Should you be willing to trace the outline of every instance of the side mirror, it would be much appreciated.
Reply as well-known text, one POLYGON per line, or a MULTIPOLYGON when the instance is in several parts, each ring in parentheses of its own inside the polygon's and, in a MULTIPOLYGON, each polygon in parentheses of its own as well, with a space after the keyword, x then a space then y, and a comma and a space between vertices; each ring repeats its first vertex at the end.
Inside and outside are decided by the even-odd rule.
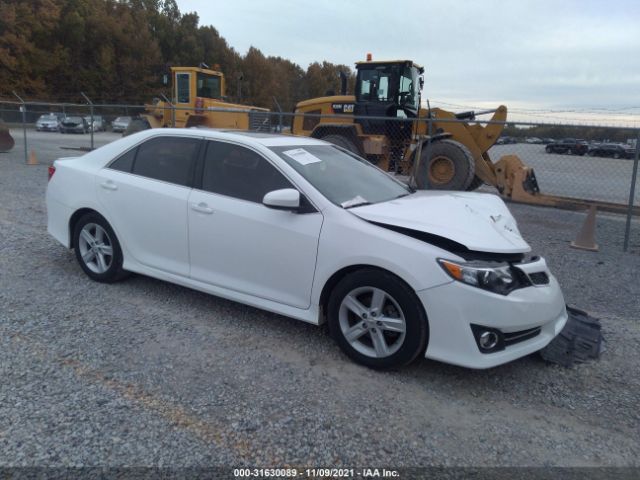
POLYGON ((421 76, 419 78, 419 87, 422 92, 424 85, 424 78, 425 77, 421 76))
POLYGON ((269 192, 263 197, 263 204, 270 208, 283 210, 296 211, 300 208, 301 195, 296 189, 288 188, 286 189, 282 189, 269 192))

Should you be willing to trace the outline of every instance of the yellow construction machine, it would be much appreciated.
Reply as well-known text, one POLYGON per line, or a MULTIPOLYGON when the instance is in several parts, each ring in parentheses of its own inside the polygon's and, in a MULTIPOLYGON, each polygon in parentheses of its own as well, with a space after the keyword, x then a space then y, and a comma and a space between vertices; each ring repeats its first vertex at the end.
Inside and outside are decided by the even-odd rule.
POLYGON ((410 60, 372 61, 369 54, 367 61, 356 63, 357 76, 354 95, 346 95, 346 77, 342 76, 342 95, 333 95, 303 101, 297 104, 292 129, 293 134, 321 138, 367 158, 385 170, 391 169, 413 175, 418 188, 454 190, 474 190, 484 183, 494 186, 505 196, 524 201, 539 191, 533 169, 525 166, 517 156, 507 155, 494 163, 487 152, 496 142, 502 132, 507 116, 507 107, 501 106, 492 111, 455 113, 437 108, 426 109, 421 106, 421 94, 424 68, 410 60), (479 114, 494 114, 485 124, 471 123, 479 114))
POLYGON ((166 98, 162 99, 156 98, 151 105, 146 105, 146 113, 130 123, 125 135, 144 129, 151 128, 168 127, 185 128, 197 126, 251 130, 261 130, 268 129, 269 121, 269 109, 225 102, 226 89, 224 73, 210 69, 202 63, 199 67, 170 67, 170 80, 166 74, 163 82, 171 85, 171 99, 166 98))
POLYGON ((13 138, 10 133, 9 129, 4 122, 0 119, 0 152, 7 152, 14 147, 15 142, 13 138))

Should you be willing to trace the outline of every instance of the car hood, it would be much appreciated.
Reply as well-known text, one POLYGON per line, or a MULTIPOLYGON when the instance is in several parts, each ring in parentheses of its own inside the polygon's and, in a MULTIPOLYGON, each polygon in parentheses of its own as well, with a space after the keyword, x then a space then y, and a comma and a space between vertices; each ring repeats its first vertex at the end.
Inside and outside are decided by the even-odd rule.
POLYGON ((520 234, 515 220, 502 200, 497 195, 461 192, 427 191, 419 191, 410 195, 386 202, 351 208, 350 212, 369 222, 403 228, 438 236, 454 241, 473 251, 496 253, 525 253, 531 250, 520 234))

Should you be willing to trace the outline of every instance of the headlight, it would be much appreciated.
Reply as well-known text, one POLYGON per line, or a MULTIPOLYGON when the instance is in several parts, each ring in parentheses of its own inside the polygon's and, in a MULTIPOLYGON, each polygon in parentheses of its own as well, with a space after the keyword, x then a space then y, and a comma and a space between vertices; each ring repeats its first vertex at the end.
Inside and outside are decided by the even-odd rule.
POLYGON ((507 263, 482 264, 478 263, 457 263, 447 260, 439 259, 438 261, 441 266, 451 277, 460 282, 498 294, 507 295, 514 290, 532 285, 524 273, 507 263))

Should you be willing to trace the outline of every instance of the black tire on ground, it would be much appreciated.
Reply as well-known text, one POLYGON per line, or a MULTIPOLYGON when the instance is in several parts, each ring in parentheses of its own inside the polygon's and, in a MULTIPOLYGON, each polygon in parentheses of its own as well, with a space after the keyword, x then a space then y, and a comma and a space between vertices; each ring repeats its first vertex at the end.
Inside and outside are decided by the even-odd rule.
POLYGON ((614 153, 613 158, 616 159, 620 159, 621 157, 620 153, 616 153, 618 152, 614 153))
POLYGON ((465 191, 471 184, 475 175, 475 162, 471 153, 466 146, 454 140, 444 139, 433 143, 428 147, 423 145, 420 164, 417 175, 416 181, 418 189, 454 190, 465 191))
POLYGON ((545 146, 545 151, 548 153, 552 153, 553 151, 552 147, 548 146, 546 148, 545 146))
POLYGON ((410 363, 420 356, 424 354, 428 340, 428 320, 421 303, 413 290, 401 279, 390 273, 375 269, 364 269, 349 274, 339 281, 331 293, 327 307, 329 332, 344 353, 356 362, 371 368, 380 369, 399 367, 410 363), (392 329, 404 328, 404 333, 392 329), (346 337, 347 333, 352 336, 349 341, 346 337), (355 311, 362 312, 359 316, 355 311))
POLYGON ((347 150, 357 155, 362 155, 356 144, 352 140, 345 136, 341 135, 328 135, 321 138, 323 140, 346 149, 347 150))
POLYGON ((471 182, 471 184, 467 187, 467 191, 473 191, 477 189, 484 184, 484 181, 477 176, 478 175, 475 175, 471 182))
POLYGON ((149 124, 148 120, 144 119, 132 119, 125 130, 123 132, 123 137, 145 130, 150 129, 151 125, 149 124))
POLYGON ((75 225, 72 238, 76 259, 85 273, 93 280, 104 283, 112 283, 122 279, 129 274, 122 267, 123 259, 121 247, 113 230, 107 221, 97 213, 93 212, 86 214, 79 219, 75 225))
POLYGON ((587 151, 587 155, 591 157, 592 157, 596 156, 596 152, 592 151, 588 152, 587 151))

